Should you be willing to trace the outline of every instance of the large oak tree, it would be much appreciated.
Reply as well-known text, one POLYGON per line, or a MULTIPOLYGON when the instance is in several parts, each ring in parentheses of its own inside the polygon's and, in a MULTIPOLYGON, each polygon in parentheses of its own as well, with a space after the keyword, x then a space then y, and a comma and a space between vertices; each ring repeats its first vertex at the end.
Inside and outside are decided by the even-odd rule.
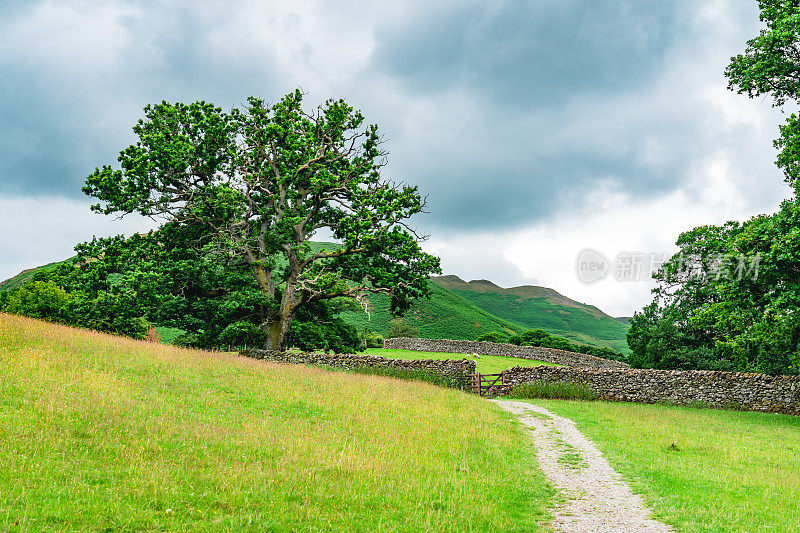
POLYGON ((83 192, 100 200, 92 209, 101 213, 123 215, 135 212, 173 224, 203 225, 205 238, 195 244, 211 257, 219 257, 221 264, 247 267, 267 300, 259 320, 268 334, 266 348, 284 350, 292 322, 300 310, 340 297, 362 300, 366 292, 390 293, 394 313, 402 313, 414 298, 428 296, 427 277, 439 271, 439 259, 420 250, 421 238, 409 223, 410 218, 424 209, 426 203, 416 187, 390 181, 381 174, 386 158, 377 125, 365 125, 363 115, 341 100, 330 100, 308 113, 302 107, 303 94, 296 90, 272 105, 252 96, 243 109, 223 110, 203 101, 189 104, 163 102, 145 108, 145 117, 133 128, 139 140, 119 153, 120 169, 107 165, 96 169, 87 179, 83 192), (321 233, 338 243, 331 247, 313 247, 310 240, 321 233))

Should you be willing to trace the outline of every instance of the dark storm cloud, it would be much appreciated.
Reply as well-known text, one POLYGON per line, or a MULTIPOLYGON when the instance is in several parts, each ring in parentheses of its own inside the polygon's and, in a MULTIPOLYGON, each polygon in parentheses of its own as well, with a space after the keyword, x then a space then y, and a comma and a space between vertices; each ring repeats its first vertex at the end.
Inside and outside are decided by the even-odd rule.
POLYGON ((677 16, 680 6, 672 2, 650 1, 540 1, 482 2, 396 19, 378 27, 376 34, 378 44, 373 65, 397 77, 416 91, 440 91, 453 86, 470 86, 508 104, 525 107, 548 106, 564 101, 577 94, 596 93, 612 90, 630 91, 644 83, 659 69, 664 52, 679 35, 677 16))
POLYGON ((558 211, 564 210, 570 196, 578 196, 581 191, 590 191, 600 182, 626 184, 627 192, 636 195, 649 195, 670 189, 674 186, 680 165, 676 164, 658 173, 651 169, 622 158, 591 157, 584 154, 565 152, 558 157, 538 158, 500 165, 487 163, 462 166, 455 160, 445 174, 443 165, 436 170, 422 169, 412 174, 426 185, 422 188, 429 196, 429 221, 441 227, 474 228, 493 230, 525 225, 531 221, 544 219, 558 211))
MULTIPOLYGON (((691 63, 719 38, 708 21, 696 23, 697 2, 538 0, 534 1, 378 4, 338 6, 316 5, 302 13, 286 12, 285 5, 266 7, 257 13, 251 4, 206 2, 4 3, 0 16, 0 194, 82 197, 79 186, 96 165, 115 162, 118 151, 133 140, 130 129, 146 104, 163 100, 208 100, 228 109, 252 94, 274 99, 299 85, 310 92, 309 101, 342 96, 365 110, 369 121, 378 121, 390 137, 391 177, 415 183, 429 196, 431 213, 424 223, 447 228, 509 228, 544 220, 578 192, 607 182, 635 195, 652 195, 680 187, 704 155, 748 137, 740 127, 718 128, 713 115, 684 85, 698 76, 674 66, 691 63), (373 43, 346 40, 364 27, 371 28, 373 43), (364 53, 364 63, 347 64, 342 58, 364 53), (276 42, 296 49, 289 60, 276 42), (332 60, 323 49, 345 47, 332 60), (314 31, 297 32, 310 24, 314 31)), ((727 7, 730 23, 755 25, 755 7, 727 7)), ((728 55, 735 53, 752 28, 736 34, 728 55)), ((707 74, 723 87, 721 69, 707 74)))
POLYGON ((709 86, 724 89, 723 67, 727 57, 737 52, 757 24, 756 8, 750 4, 727 5, 719 15, 702 11, 710 6, 696 2, 539 0, 485 3, 479 2, 416 10, 385 19, 377 26, 371 68, 397 83, 408 95, 442 104, 429 106, 441 125, 434 131, 407 131, 404 137, 427 136, 434 155, 419 157, 421 142, 409 158, 401 151, 398 173, 420 183, 430 195, 430 222, 440 228, 512 228, 547 219, 556 211, 569 209, 569 199, 582 197, 600 184, 644 198, 675 190, 690 181, 711 156, 731 159, 733 171, 764 173, 764 166, 754 166, 735 145, 747 146, 754 134, 740 124, 726 124, 705 93, 709 86), (442 141, 449 123, 458 129, 459 143, 442 141), (462 105, 449 107, 448 100, 458 100, 462 105))
MULTIPOLYGON (((113 28, 100 32, 96 40, 79 35, 83 28, 69 28, 69 18, 61 24, 46 16, 33 31, 20 31, 15 43, 0 41, 13 52, 0 53, 0 124, 0 193, 48 195, 79 197, 83 180, 95 166, 115 162, 119 150, 132 141, 131 127, 140 116, 143 105, 164 100, 208 100, 226 108, 239 104, 250 94, 271 95, 275 91, 269 76, 273 69, 269 54, 260 54, 256 70, 252 67, 257 49, 230 50, 222 43, 209 41, 209 33, 225 21, 225 11, 221 10, 218 15, 202 17, 190 6, 172 7, 154 3, 129 4, 140 9, 105 16, 104 20, 95 20, 82 9, 69 10, 70 15, 87 18, 86 24, 111 24, 113 28), (55 32, 47 36, 48 25, 55 27, 55 32), (104 58, 95 61, 91 54, 104 58)), ((36 19, 36 11, 44 6, 30 3, 18 3, 4 8, 0 25, 10 42, 19 26, 32 25, 26 18, 36 19)))

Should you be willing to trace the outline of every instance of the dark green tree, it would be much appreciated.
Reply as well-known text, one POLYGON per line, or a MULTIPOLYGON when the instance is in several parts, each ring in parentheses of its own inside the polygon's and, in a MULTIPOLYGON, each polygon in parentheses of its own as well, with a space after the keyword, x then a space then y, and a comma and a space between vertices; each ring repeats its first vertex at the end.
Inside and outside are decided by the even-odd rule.
POLYGON ((633 366, 659 368, 735 370, 775 373, 796 373, 800 368, 800 320, 795 311, 800 303, 800 204, 794 200, 784 202, 780 211, 773 215, 761 215, 743 223, 731 222, 722 226, 703 226, 682 234, 677 242, 680 249, 655 276, 658 282, 653 302, 633 317, 627 339, 633 354, 630 361, 633 366))
POLYGON ((64 289, 51 281, 34 280, 7 294, 3 300, 3 304, 0 308, 10 313, 23 315, 53 321, 60 321, 67 313, 70 297, 64 289))
POLYGON ((341 100, 330 101, 309 113, 302 109, 302 92, 294 91, 272 106, 257 98, 249 98, 247 107, 226 112, 206 102, 186 104, 165 102, 145 108, 145 117, 133 128, 139 140, 119 154, 120 169, 105 165, 88 177, 83 192, 100 200, 92 209, 101 213, 123 215, 136 212, 149 217, 161 217, 179 227, 203 228, 195 243, 209 263, 218 264, 220 268, 246 266, 259 294, 253 311, 261 314, 258 322, 265 334, 265 347, 284 350, 290 338, 291 326, 300 311, 319 303, 344 298, 361 300, 366 292, 379 292, 391 295, 393 313, 402 314, 414 298, 428 296, 427 276, 439 272, 439 259, 420 250, 420 237, 408 223, 409 218, 423 210, 425 203, 415 187, 394 183, 381 176, 386 154, 376 125, 364 126, 364 116, 341 100), (330 249, 313 248, 311 239, 323 230, 339 243, 330 249))
MULTIPOLYGON (((169 222, 156 232, 124 238, 120 236, 94 240, 77 246, 75 257, 52 268, 36 272, 29 283, 1 295, 15 305, 5 305, 7 311, 143 339, 148 328, 157 325, 177 328, 187 332, 175 342, 182 345, 207 348, 253 346, 263 345, 267 333, 260 327, 268 302, 248 270, 241 265, 220 263, 209 259, 195 245, 203 229, 169 222), (55 290, 62 295, 57 306, 50 304, 54 299, 48 296, 55 290)), ((341 310, 353 310, 354 303, 346 298, 319 302, 300 311, 292 326, 293 330, 303 330, 306 322, 314 324, 315 337, 293 336, 305 349, 325 349, 344 353, 360 350, 361 341, 355 329, 335 317, 341 310)))
POLYGON ((499 343, 504 343, 508 341, 508 336, 498 332, 489 332, 483 334, 479 336, 477 340, 480 341, 499 343))
POLYGON ((728 88, 741 94, 745 93, 751 98, 762 96, 770 96, 776 106, 781 106, 787 101, 796 101, 800 90, 800 16, 800 3, 796 0, 758 0, 759 17, 765 26, 756 37, 747 41, 745 51, 733 57, 725 71, 725 75, 728 79, 728 88))

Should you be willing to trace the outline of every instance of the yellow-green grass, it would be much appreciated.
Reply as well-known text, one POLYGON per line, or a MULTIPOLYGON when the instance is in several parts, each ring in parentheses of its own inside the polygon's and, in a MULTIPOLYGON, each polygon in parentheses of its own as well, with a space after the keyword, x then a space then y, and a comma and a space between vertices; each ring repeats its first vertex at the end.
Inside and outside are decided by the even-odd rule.
POLYGON ((530 402, 574 420, 581 431, 596 443, 637 492, 641 493, 658 518, 682 531, 800 531, 800 417, 782 415, 628 403, 588 402, 537 399, 530 402))
MULTIPOLYGON (((485 374, 495 373, 499 373, 506 369, 517 366, 526 367, 530 367, 542 365, 553 366, 562 366, 551 363, 506 356, 498 356, 482 355, 474 361, 476 361, 477 372, 485 374)), ((370 348, 365 351, 366 354, 406 360, 425 359, 455 359, 472 358, 470 354, 465 354, 438 352, 419 351, 399 349, 370 348)))
POLYGON ((308 366, 274 364, 221 353, 211 353, 147 343, 0 314, 0 530, 171 530, 323 530, 352 531, 537 530, 548 519, 547 510, 553 494, 536 465, 524 434, 498 408, 473 395, 422 383, 328 371, 308 366))

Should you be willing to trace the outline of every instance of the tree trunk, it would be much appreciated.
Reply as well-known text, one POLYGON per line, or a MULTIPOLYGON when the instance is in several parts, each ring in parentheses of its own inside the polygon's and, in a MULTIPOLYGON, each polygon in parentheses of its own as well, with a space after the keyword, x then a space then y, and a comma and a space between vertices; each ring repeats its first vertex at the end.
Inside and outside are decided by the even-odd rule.
POLYGON ((290 277, 286 284, 281 301, 279 313, 269 318, 266 325, 267 335, 267 339, 265 343, 265 349, 270 350, 285 351, 287 347, 289 331, 296 311, 296 300, 295 296, 296 278, 290 277))
POLYGON ((288 317, 276 316, 266 323, 267 336, 264 348, 268 350, 285 351, 287 346, 288 336, 293 317, 288 317))

